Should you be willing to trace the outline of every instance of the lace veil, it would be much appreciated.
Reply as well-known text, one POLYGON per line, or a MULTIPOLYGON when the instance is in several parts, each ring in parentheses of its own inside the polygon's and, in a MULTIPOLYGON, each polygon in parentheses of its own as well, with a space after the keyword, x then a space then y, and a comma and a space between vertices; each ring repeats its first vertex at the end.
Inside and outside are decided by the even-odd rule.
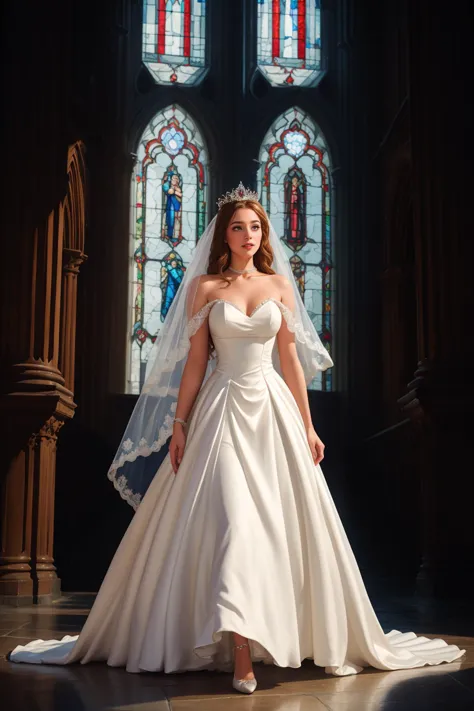
MULTIPOLYGON (((190 339, 206 319, 214 302, 209 302, 194 314, 193 306, 200 275, 206 275, 217 216, 210 222, 199 241, 152 349, 147 365, 144 384, 113 461, 107 474, 122 497, 136 510, 159 466, 156 455, 172 434, 174 413, 176 409, 180 383, 190 345, 190 339)), ((323 344, 305 308, 281 242, 270 222, 270 242, 274 257, 272 267, 274 271, 287 277, 293 288, 293 310, 279 301, 278 304, 290 331, 294 332, 297 351, 308 385, 319 370, 325 370, 334 364, 323 344)), ((202 386, 206 382, 217 364, 214 350, 210 355, 202 386)), ((275 369, 281 374, 276 338, 272 356, 275 369)))

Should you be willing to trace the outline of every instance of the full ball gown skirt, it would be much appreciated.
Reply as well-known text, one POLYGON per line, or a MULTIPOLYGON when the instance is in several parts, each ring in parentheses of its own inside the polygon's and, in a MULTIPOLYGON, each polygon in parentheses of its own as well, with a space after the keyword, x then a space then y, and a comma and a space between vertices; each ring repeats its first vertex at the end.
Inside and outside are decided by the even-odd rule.
POLYGON ((466 652, 440 639, 431 639, 393 630, 385 635, 378 621, 320 466, 314 464, 300 412, 290 389, 274 367, 271 352, 285 313, 277 299, 266 299, 249 316, 229 301, 215 298, 208 308, 209 325, 218 358, 216 368, 200 389, 189 417, 186 447, 176 476, 167 453, 118 547, 81 634, 58 641, 36 641, 14 648, 10 658, 14 662, 61 664, 102 660, 111 666, 124 666, 128 672, 162 671, 166 673, 200 669, 232 671, 233 631, 249 639, 252 660, 284 667, 299 667, 306 657, 331 674, 344 675, 358 673, 367 665, 386 671, 455 661, 466 652))

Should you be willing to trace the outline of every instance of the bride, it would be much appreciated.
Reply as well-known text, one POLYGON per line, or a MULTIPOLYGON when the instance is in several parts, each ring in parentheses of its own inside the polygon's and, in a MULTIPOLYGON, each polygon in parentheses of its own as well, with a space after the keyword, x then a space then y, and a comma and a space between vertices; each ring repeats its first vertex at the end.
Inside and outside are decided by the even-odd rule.
POLYGON ((394 630, 385 635, 376 616, 320 466, 325 447, 312 425, 306 387, 318 372, 334 365, 303 304, 284 250, 256 194, 241 185, 218 200, 219 209, 200 240, 150 355, 145 383, 108 475, 121 495, 137 510, 110 565, 80 636, 36 641, 15 648, 8 658, 13 662, 64 664, 102 660, 131 672, 154 671, 174 672, 201 669, 233 671, 233 688, 251 694, 257 686, 252 662, 298 667, 308 657, 332 675, 356 674, 369 665, 385 671, 451 662, 466 653, 453 644, 394 630), (153 456, 171 436, 169 451, 157 471, 153 456))

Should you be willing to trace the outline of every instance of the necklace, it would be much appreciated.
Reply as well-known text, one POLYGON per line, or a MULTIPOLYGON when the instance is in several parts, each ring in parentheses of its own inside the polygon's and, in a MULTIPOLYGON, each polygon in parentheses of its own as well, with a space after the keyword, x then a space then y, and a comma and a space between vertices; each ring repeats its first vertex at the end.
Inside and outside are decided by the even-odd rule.
POLYGON ((242 274, 257 271, 257 268, 255 267, 249 269, 239 270, 235 269, 230 266, 229 265, 228 269, 233 272, 235 273, 242 274))

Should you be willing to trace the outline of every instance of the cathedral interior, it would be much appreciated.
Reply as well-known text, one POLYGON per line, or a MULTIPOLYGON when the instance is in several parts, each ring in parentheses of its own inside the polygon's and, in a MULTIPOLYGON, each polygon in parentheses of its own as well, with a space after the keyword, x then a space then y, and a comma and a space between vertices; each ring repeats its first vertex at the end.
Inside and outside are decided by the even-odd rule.
POLYGON ((472 321, 474 260, 472 219, 473 111, 472 89, 473 8, 469 0, 429 3, 419 0, 227 0, 103 0, 95 3, 65 0, 61 3, 10 3, 3 8, 4 159, 12 178, 4 184, 0 326, 2 449, 0 476, 0 695, 5 711, 133 709, 148 711, 239 708, 247 701, 230 694, 221 678, 213 674, 135 675, 97 665, 59 668, 9 664, 5 656, 17 643, 78 633, 133 512, 116 492, 106 475, 143 383, 147 356, 218 197, 241 182, 256 190, 279 230, 304 302, 335 363, 308 390, 314 425, 327 447, 322 467, 382 626, 446 638, 468 650, 460 662, 403 672, 365 672, 354 679, 331 679, 306 659, 300 669, 265 669, 251 708, 285 711, 474 709, 474 497, 472 416, 474 407, 472 321))

